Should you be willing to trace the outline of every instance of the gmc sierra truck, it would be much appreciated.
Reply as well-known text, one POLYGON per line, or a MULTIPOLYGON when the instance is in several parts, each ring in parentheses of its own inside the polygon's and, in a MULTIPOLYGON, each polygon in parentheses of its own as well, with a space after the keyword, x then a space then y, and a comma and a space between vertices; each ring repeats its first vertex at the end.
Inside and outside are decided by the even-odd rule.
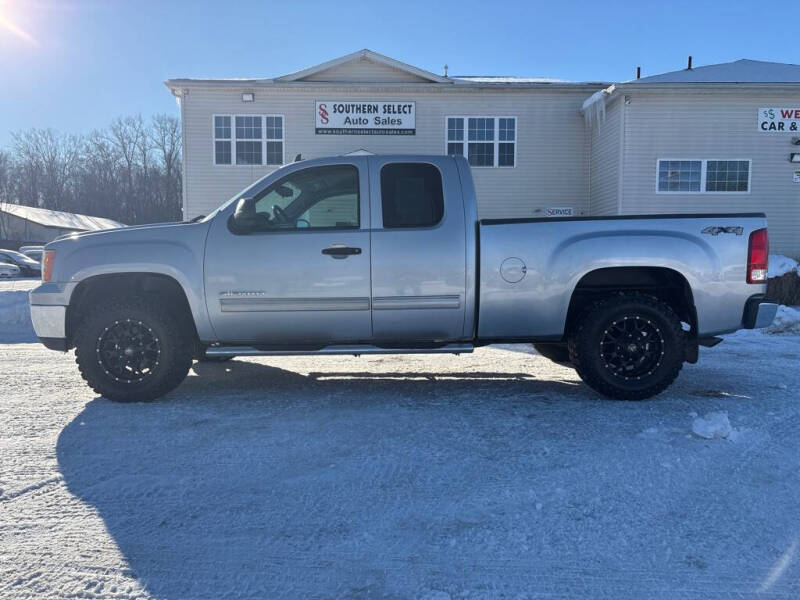
POLYGON ((292 163, 262 178, 200 221, 151 225, 64 236, 46 246, 41 285, 30 292, 31 314, 37 336, 46 347, 64 352, 74 347, 81 375, 97 393, 115 401, 145 401, 164 395, 182 382, 194 360, 222 360, 241 355, 355 355, 385 353, 466 353, 478 346, 496 343, 531 343, 544 357, 573 367, 585 383, 607 397, 635 400, 651 397, 669 386, 685 363, 698 361, 698 346, 714 346, 724 332, 768 326, 778 307, 764 301, 768 263, 768 239, 764 214, 718 214, 556 218, 478 219, 471 168, 462 156, 338 156, 292 163))

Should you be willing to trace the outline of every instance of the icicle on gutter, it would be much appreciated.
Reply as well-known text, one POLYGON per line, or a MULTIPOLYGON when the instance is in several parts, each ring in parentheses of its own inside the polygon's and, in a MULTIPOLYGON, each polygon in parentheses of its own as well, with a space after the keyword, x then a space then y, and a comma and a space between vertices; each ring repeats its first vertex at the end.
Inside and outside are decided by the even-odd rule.
POLYGON ((584 101, 582 107, 582 111, 586 125, 590 128, 594 127, 595 125, 599 128, 605 120, 606 112, 605 108, 606 100, 617 88, 613 85, 608 88, 596 92, 584 101))

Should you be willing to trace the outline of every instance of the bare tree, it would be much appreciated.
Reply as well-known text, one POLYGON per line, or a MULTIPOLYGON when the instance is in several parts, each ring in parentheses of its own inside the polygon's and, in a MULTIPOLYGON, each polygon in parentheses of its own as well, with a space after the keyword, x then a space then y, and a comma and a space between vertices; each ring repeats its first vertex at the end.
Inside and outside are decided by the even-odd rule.
POLYGON ((79 163, 80 152, 82 143, 80 137, 60 135, 50 129, 33 129, 21 134, 11 134, 18 159, 22 164, 24 189, 20 192, 28 204, 56 210, 69 210, 71 203, 71 188, 79 163))
MULTIPOLYGON (((161 188, 161 203, 165 209, 174 208, 174 198, 180 198, 181 175, 180 174, 182 141, 180 123, 177 118, 162 113, 153 117, 150 129, 150 142, 157 154, 162 167, 161 188)), ((181 217, 177 213, 176 218, 181 217)))
POLYGON ((0 151, 0 201, 101 216, 132 224, 181 219, 181 135, 179 119, 166 115, 157 115, 147 124, 139 115, 117 119, 105 130, 94 131, 85 136, 69 136, 47 129, 34 129, 12 134, 12 144, 8 151, 0 151))
MULTIPOLYGON (((0 204, 5 203, 10 203, 13 198, 13 193, 11 187, 11 174, 12 170, 11 159, 8 153, 4 151, 0 151, 0 204)), ((0 239, 4 239, 9 237, 8 232, 8 215, 4 212, 0 210, 0 239)))

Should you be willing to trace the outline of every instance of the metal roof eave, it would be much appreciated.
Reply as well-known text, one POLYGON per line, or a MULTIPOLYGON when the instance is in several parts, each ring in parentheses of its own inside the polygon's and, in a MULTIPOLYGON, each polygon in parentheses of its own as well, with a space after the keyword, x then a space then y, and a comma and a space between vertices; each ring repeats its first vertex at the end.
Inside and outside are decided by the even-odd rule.
POLYGON ((528 89, 574 91, 595 91, 609 86, 609 82, 580 82, 576 83, 554 82, 507 82, 499 83, 477 82, 464 82, 440 84, 436 83, 408 82, 287 82, 270 79, 169 79, 163 83, 175 96, 180 96, 180 90, 184 88, 260 88, 309 89, 376 88, 452 91, 481 90, 488 89, 496 90, 503 89, 528 89))

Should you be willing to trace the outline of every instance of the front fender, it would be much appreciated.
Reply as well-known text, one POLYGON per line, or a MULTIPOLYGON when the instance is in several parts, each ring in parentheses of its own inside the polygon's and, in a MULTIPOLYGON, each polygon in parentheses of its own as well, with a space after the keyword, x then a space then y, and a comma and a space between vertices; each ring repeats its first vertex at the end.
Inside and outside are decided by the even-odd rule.
POLYGON ((147 273, 162 275, 174 279, 182 288, 187 298, 200 339, 214 339, 204 299, 203 276, 203 253, 208 227, 206 223, 199 226, 166 226, 134 230, 116 230, 105 235, 91 236, 60 240, 47 247, 56 251, 56 257, 53 273, 54 285, 62 290, 61 300, 69 304, 69 297, 78 283, 92 277, 112 274, 147 273))

